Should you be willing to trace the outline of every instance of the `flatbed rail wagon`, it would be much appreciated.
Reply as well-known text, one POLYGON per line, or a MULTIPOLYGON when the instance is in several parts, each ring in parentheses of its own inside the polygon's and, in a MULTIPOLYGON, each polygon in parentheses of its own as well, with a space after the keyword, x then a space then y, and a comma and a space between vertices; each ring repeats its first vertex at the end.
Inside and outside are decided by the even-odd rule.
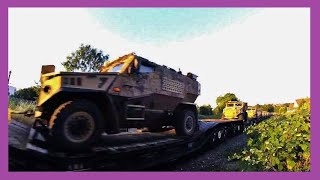
POLYGON ((243 121, 237 120, 227 120, 208 119, 198 121, 199 125, 199 130, 191 137, 185 137, 177 136, 174 130, 169 130, 159 133, 123 133, 112 135, 103 135, 100 141, 89 149, 82 152, 67 152, 57 151, 51 148, 45 141, 41 141, 39 137, 35 134, 30 133, 33 137, 28 136, 30 129, 19 123, 14 120, 9 126, 9 170, 12 171, 122 171, 143 170, 150 167, 175 160, 198 150, 206 146, 212 146, 218 142, 224 141, 226 137, 241 133, 244 129, 244 125, 243 121), (25 133, 18 137, 15 132, 18 129, 21 133, 21 129, 24 129, 25 133))

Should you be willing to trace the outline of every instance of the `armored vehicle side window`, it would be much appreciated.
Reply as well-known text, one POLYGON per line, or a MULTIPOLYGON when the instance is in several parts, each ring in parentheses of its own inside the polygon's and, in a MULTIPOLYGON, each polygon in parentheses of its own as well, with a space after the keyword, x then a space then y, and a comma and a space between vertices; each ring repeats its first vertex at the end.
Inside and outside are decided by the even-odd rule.
POLYGON ((119 72, 124 64, 122 63, 118 65, 117 65, 111 69, 110 70, 109 72, 119 72))
POLYGON ((139 72, 142 73, 149 73, 154 72, 154 67, 148 66, 141 64, 140 67, 139 72))

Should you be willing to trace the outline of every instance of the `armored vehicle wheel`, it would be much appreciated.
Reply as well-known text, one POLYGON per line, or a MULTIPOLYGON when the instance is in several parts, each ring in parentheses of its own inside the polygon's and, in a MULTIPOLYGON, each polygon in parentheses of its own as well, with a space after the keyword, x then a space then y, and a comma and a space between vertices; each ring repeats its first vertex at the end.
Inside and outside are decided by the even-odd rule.
POLYGON ((60 105, 54 112, 50 120, 52 141, 56 148, 76 151, 81 149, 85 149, 96 140, 97 140, 102 133, 104 128, 103 118, 97 106, 93 103, 89 101, 85 100, 77 100, 73 101, 69 101, 65 103, 60 105))
POLYGON ((197 126, 197 120, 193 111, 189 110, 183 110, 177 113, 177 117, 175 125, 176 134, 180 136, 192 136, 196 130, 197 126))

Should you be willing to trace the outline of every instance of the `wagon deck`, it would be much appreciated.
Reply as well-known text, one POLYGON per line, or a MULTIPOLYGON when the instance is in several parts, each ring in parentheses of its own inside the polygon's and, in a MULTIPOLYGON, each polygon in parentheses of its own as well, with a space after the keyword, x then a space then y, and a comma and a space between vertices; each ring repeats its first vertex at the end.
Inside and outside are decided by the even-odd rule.
POLYGON ((84 171, 88 170, 93 171, 124 171, 141 170, 163 163, 169 162, 196 151, 208 144, 213 144, 224 139, 228 135, 239 133, 235 128, 237 124, 242 125, 242 121, 235 120, 231 121, 209 119, 211 120, 199 121, 199 130, 191 137, 180 137, 176 135, 174 129, 159 133, 123 133, 112 135, 103 135, 100 141, 89 149, 83 152, 62 152, 52 149, 47 143, 36 139, 31 141, 28 140, 28 133, 31 129, 13 121, 9 127, 9 171, 84 171), (17 132, 20 132, 20 136, 17 136, 17 132))

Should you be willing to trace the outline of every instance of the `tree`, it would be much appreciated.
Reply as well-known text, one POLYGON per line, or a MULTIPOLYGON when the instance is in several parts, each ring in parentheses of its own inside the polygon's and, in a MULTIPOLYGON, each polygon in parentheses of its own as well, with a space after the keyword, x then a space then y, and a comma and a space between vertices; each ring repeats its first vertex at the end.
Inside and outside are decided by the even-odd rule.
POLYGON ((81 44, 79 48, 79 49, 74 52, 71 53, 71 55, 67 56, 66 61, 61 63, 67 71, 70 72, 76 71, 89 72, 99 71, 100 68, 107 59, 108 61, 109 55, 104 55, 102 51, 95 48, 91 47, 91 45, 85 45, 81 44))
POLYGON ((227 93, 223 96, 219 96, 216 100, 216 103, 217 105, 213 111, 214 114, 217 115, 221 115, 226 103, 229 101, 239 101, 239 100, 236 96, 235 94, 231 93, 227 93))
POLYGON ((217 106, 224 107, 226 103, 226 102, 231 101, 236 101, 240 100, 236 97, 236 95, 232 93, 228 93, 223 96, 219 96, 216 100, 216 102, 217 106))
POLYGON ((266 105, 262 105, 260 106, 261 110, 269 112, 274 112, 274 106, 271 104, 264 104, 266 105))
POLYGON ((13 96, 15 98, 23 99, 26 100, 35 101, 39 95, 40 88, 38 87, 40 86, 32 86, 30 87, 17 90, 13 96))
POLYGON ((209 104, 207 105, 203 105, 199 107, 199 114, 204 115, 212 115, 213 114, 211 105, 209 104))

